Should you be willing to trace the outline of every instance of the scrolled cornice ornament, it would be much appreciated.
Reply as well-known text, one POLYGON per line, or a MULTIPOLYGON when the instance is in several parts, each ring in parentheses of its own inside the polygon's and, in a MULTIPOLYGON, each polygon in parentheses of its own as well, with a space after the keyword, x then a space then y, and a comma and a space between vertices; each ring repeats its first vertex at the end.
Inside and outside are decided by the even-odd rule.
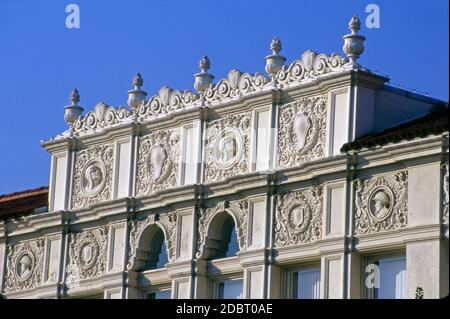
POLYGON ((178 128, 173 130, 162 130, 153 132, 150 134, 140 138, 140 143, 138 152, 137 175, 136 184, 137 186, 136 191, 138 196, 149 194, 178 185, 177 184, 177 175, 179 163, 180 136, 178 128))
POLYGON ((344 66, 348 61, 336 53, 334 53, 330 56, 323 54, 318 54, 313 51, 309 50, 304 52, 299 60, 294 60, 288 67, 282 66, 284 67, 275 74, 275 83, 282 85, 290 85, 292 84, 306 82, 327 74, 336 73, 342 71, 344 66))
POLYGON ((104 145, 96 145, 80 151, 76 152, 75 167, 73 180, 72 201, 72 208, 76 209, 90 206, 97 203, 111 199, 112 178, 114 154, 114 148, 113 144, 106 144, 104 145))
POLYGON ((374 177, 370 179, 358 179, 354 181, 355 193, 355 202, 354 215, 355 225, 354 230, 355 234, 363 234, 396 229, 407 226, 407 189, 408 175, 406 171, 402 171, 393 175, 389 175, 374 177))
POLYGON ((228 74, 227 79, 220 80, 217 84, 209 86, 201 95, 207 103, 220 102, 224 100, 238 98, 244 95, 262 90, 269 81, 265 76, 260 73, 251 74, 242 72, 238 70, 231 70, 228 74))
POLYGON ((251 113, 246 113, 231 115, 207 123, 207 138, 205 150, 206 154, 205 161, 205 182, 211 182, 220 181, 232 176, 248 173, 250 126, 251 113))
POLYGON ((215 206, 206 208, 200 216, 198 223, 198 228, 199 234, 197 242, 197 247, 196 258, 204 258, 205 250, 207 245, 208 233, 211 222, 217 214, 225 212, 232 216, 235 222, 235 226, 237 238, 240 250, 245 250, 247 246, 247 235, 248 213, 248 200, 229 201, 218 202, 215 206))
POLYGON ((4 290, 7 293, 30 289, 40 286, 42 283, 42 278, 45 240, 42 238, 7 246, 7 257, 6 274, 4 290))
POLYGON ((74 132, 82 134, 95 132, 96 130, 112 126, 122 123, 128 119, 131 114, 129 110, 124 107, 115 108, 106 104, 107 103, 100 102, 95 106, 95 110, 87 113, 84 117, 78 117, 76 121, 75 120, 72 126, 72 129, 74 132))
POLYGON ((197 95, 191 91, 187 90, 182 91, 174 90, 168 87, 164 87, 159 90, 158 95, 152 96, 149 100, 142 103, 136 108, 136 114, 138 119, 147 120, 152 120, 173 113, 187 109, 195 108, 195 101, 199 99, 197 95))
POLYGON ((282 193, 276 196, 275 238, 275 246, 282 247, 301 244, 310 243, 322 238, 322 212, 323 200, 322 187, 318 186, 311 189, 293 192, 288 192, 282 193))
POLYGON ((77 283, 72 282, 71 278, 80 278, 78 279, 94 278, 100 276, 106 272, 107 257, 108 227, 104 226, 99 228, 91 229, 77 233, 71 233, 69 236, 69 260, 66 270, 67 276, 66 283, 73 287, 77 283))
POLYGON ((324 157, 325 142, 326 136, 327 102, 326 96, 316 96, 318 97, 303 98, 295 102, 284 105, 281 107, 279 119, 277 166, 280 168, 298 166, 324 157))

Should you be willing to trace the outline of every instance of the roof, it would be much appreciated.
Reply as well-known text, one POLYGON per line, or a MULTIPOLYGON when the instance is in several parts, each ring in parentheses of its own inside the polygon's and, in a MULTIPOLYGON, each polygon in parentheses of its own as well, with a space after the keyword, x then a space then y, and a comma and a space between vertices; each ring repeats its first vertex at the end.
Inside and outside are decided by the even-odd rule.
POLYGON ((397 143, 406 140, 411 140, 417 138, 423 138, 432 135, 437 135, 449 130, 448 107, 437 107, 424 116, 377 133, 371 134, 358 138, 351 142, 344 144, 341 148, 341 152, 347 152, 353 150, 360 150, 364 148, 368 148, 385 145, 389 143, 397 143))
POLYGON ((3 218, 31 213, 34 209, 42 207, 46 207, 48 202, 48 186, 43 186, 38 188, 21 191, 8 194, 0 195, 0 218, 3 218))

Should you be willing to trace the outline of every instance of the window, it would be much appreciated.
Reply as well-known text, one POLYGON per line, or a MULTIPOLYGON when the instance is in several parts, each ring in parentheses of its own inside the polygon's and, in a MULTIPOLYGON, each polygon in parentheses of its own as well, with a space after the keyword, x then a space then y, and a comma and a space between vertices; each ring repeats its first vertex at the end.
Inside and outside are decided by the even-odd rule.
POLYGON ((386 257, 384 258, 369 258, 366 267, 366 280, 364 281, 366 286, 366 297, 372 299, 402 299, 406 298, 406 257, 386 257))
POLYGON ((307 270, 295 271, 293 274, 292 299, 320 299, 320 268, 305 269, 307 270))
POLYGON ((218 284, 218 291, 217 293, 218 299, 242 299, 243 289, 243 281, 241 280, 228 280, 230 281, 225 281, 218 284))
POLYGON ((239 251, 239 247, 234 220, 232 216, 226 213, 221 213, 213 219, 209 231, 209 237, 207 241, 207 250, 206 259, 209 260, 225 258, 236 256, 237 252, 239 251))
POLYGON ((171 290, 162 290, 160 291, 152 292, 145 295, 146 298, 144 299, 171 299, 171 290))
POLYGON ((145 246, 142 247, 142 252, 147 255, 145 262, 145 266, 143 270, 149 270, 161 268, 165 267, 165 264, 168 263, 167 253, 164 234, 162 230, 157 226, 155 226, 147 230, 148 234, 145 234, 144 238, 146 242, 145 241, 145 246))

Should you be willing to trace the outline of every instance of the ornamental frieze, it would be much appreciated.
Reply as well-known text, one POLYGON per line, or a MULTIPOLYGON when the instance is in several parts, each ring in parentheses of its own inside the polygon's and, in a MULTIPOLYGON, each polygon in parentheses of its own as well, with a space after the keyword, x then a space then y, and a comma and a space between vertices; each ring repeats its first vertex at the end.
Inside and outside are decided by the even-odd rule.
POLYGON ((76 209, 90 206, 97 203, 109 200, 111 199, 112 178, 113 172, 114 150, 113 144, 107 144, 103 145, 96 145, 83 150, 78 151, 75 156, 75 167, 73 180, 72 201, 72 208, 76 209))
POLYGON ((330 56, 323 54, 318 54, 311 50, 309 50, 304 52, 299 60, 295 60, 287 67, 284 66, 275 76, 275 81, 277 84, 288 85, 310 81, 327 74, 341 72, 344 68, 345 64, 349 61, 336 53, 334 53, 330 56))
POLYGON ((4 290, 6 293, 24 290, 25 289, 32 289, 42 284, 43 263, 44 255, 44 239, 40 238, 35 240, 20 243, 13 245, 8 245, 7 250, 7 271, 4 290))
POLYGON ((107 225, 102 227, 88 230, 76 233, 71 233, 69 236, 69 258, 66 270, 66 283, 69 288, 73 287, 82 279, 98 277, 106 272, 107 258, 108 229, 107 225))
POLYGON ((286 192, 276 195, 275 237, 275 246, 280 247, 309 243, 322 238, 322 229, 323 191, 322 187, 315 187, 310 189, 292 192, 286 192))
POLYGON ((179 163, 180 135, 179 130, 164 130, 156 131, 150 134, 140 138, 137 168, 136 191, 138 196, 149 194, 165 189, 177 186, 177 178, 179 163))
POLYGON ((281 107, 279 119, 278 146, 277 167, 283 168, 301 165, 315 159, 323 158, 325 145, 326 131, 326 98, 322 96, 316 97, 304 98, 281 107))
POLYGON ((408 175, 406 171, 402 171, 394 174, 375 177, 367 179, 358 179, 354 181, 355 195, 354 218, 355 222, 355 226, 354 230, 355 234, 361 234, 398 229, 407 225, 407 191, 408 175))
POLYGON ((235 228, 240 251, 241 250, 245 250, 247 246, 247 240, 248 208, 248 200, 229 201, 220 202, 215 206, 206 208, 201 215, 198 222, 198 228, 199 234, 197 242, 197 252, 196 254, 197 258, 203 258, 205 253, 206 246, 207 246, 209 226, 214 217, 221 213, 227 213, 232 216, 235 222, 235 228))
POLYGON ((214 182, 221 181, 232 176, 248 173, 249 143, 250 124, 251 112, 241 114, 229 115, 223 118, 212 121, 207 124, 207 137, 205 149, 205 182, 214 182))
POLYGON ((169 213, 157 214, 150 214, 142 218, 130 220, 128 223, 129 229, 128 257, 127 268, 128 270, 132 269, 135 265, 136 253, 139 248, 141 236, 146 228, 151 225, 157 225, 163 230, 166 245, 167 255, 169 262, 174 262, 176 257, 176 229, 177 215, 174 211, 169 213))

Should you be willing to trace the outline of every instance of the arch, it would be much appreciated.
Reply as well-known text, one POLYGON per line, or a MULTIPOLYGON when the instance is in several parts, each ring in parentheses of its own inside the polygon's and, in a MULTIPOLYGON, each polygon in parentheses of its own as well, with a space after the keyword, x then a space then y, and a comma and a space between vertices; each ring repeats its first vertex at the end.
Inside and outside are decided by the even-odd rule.
POLYGON ((137 243, 136 254, 133 269, 139 271, 154 269, 165 267, 165 264, 169 262, 168 254, 169 255, 167 244, 168 233, 164 226, 158 222, 154 222, 156 223, 150 224, 143 228, 139 235, 137 243))
POLYGON ((235 216, 234 212, 228 209, 221 209, 215 211, 210 218, 206 228, 206 235, 203 253, 201 257, 208 260, 229 257, 234 256, 241 248, 239 237, 239 225, 240 227, 239 219, 235 216), (236 247, 231 247, 229 246, 234 243, 238 246, 236 247))

